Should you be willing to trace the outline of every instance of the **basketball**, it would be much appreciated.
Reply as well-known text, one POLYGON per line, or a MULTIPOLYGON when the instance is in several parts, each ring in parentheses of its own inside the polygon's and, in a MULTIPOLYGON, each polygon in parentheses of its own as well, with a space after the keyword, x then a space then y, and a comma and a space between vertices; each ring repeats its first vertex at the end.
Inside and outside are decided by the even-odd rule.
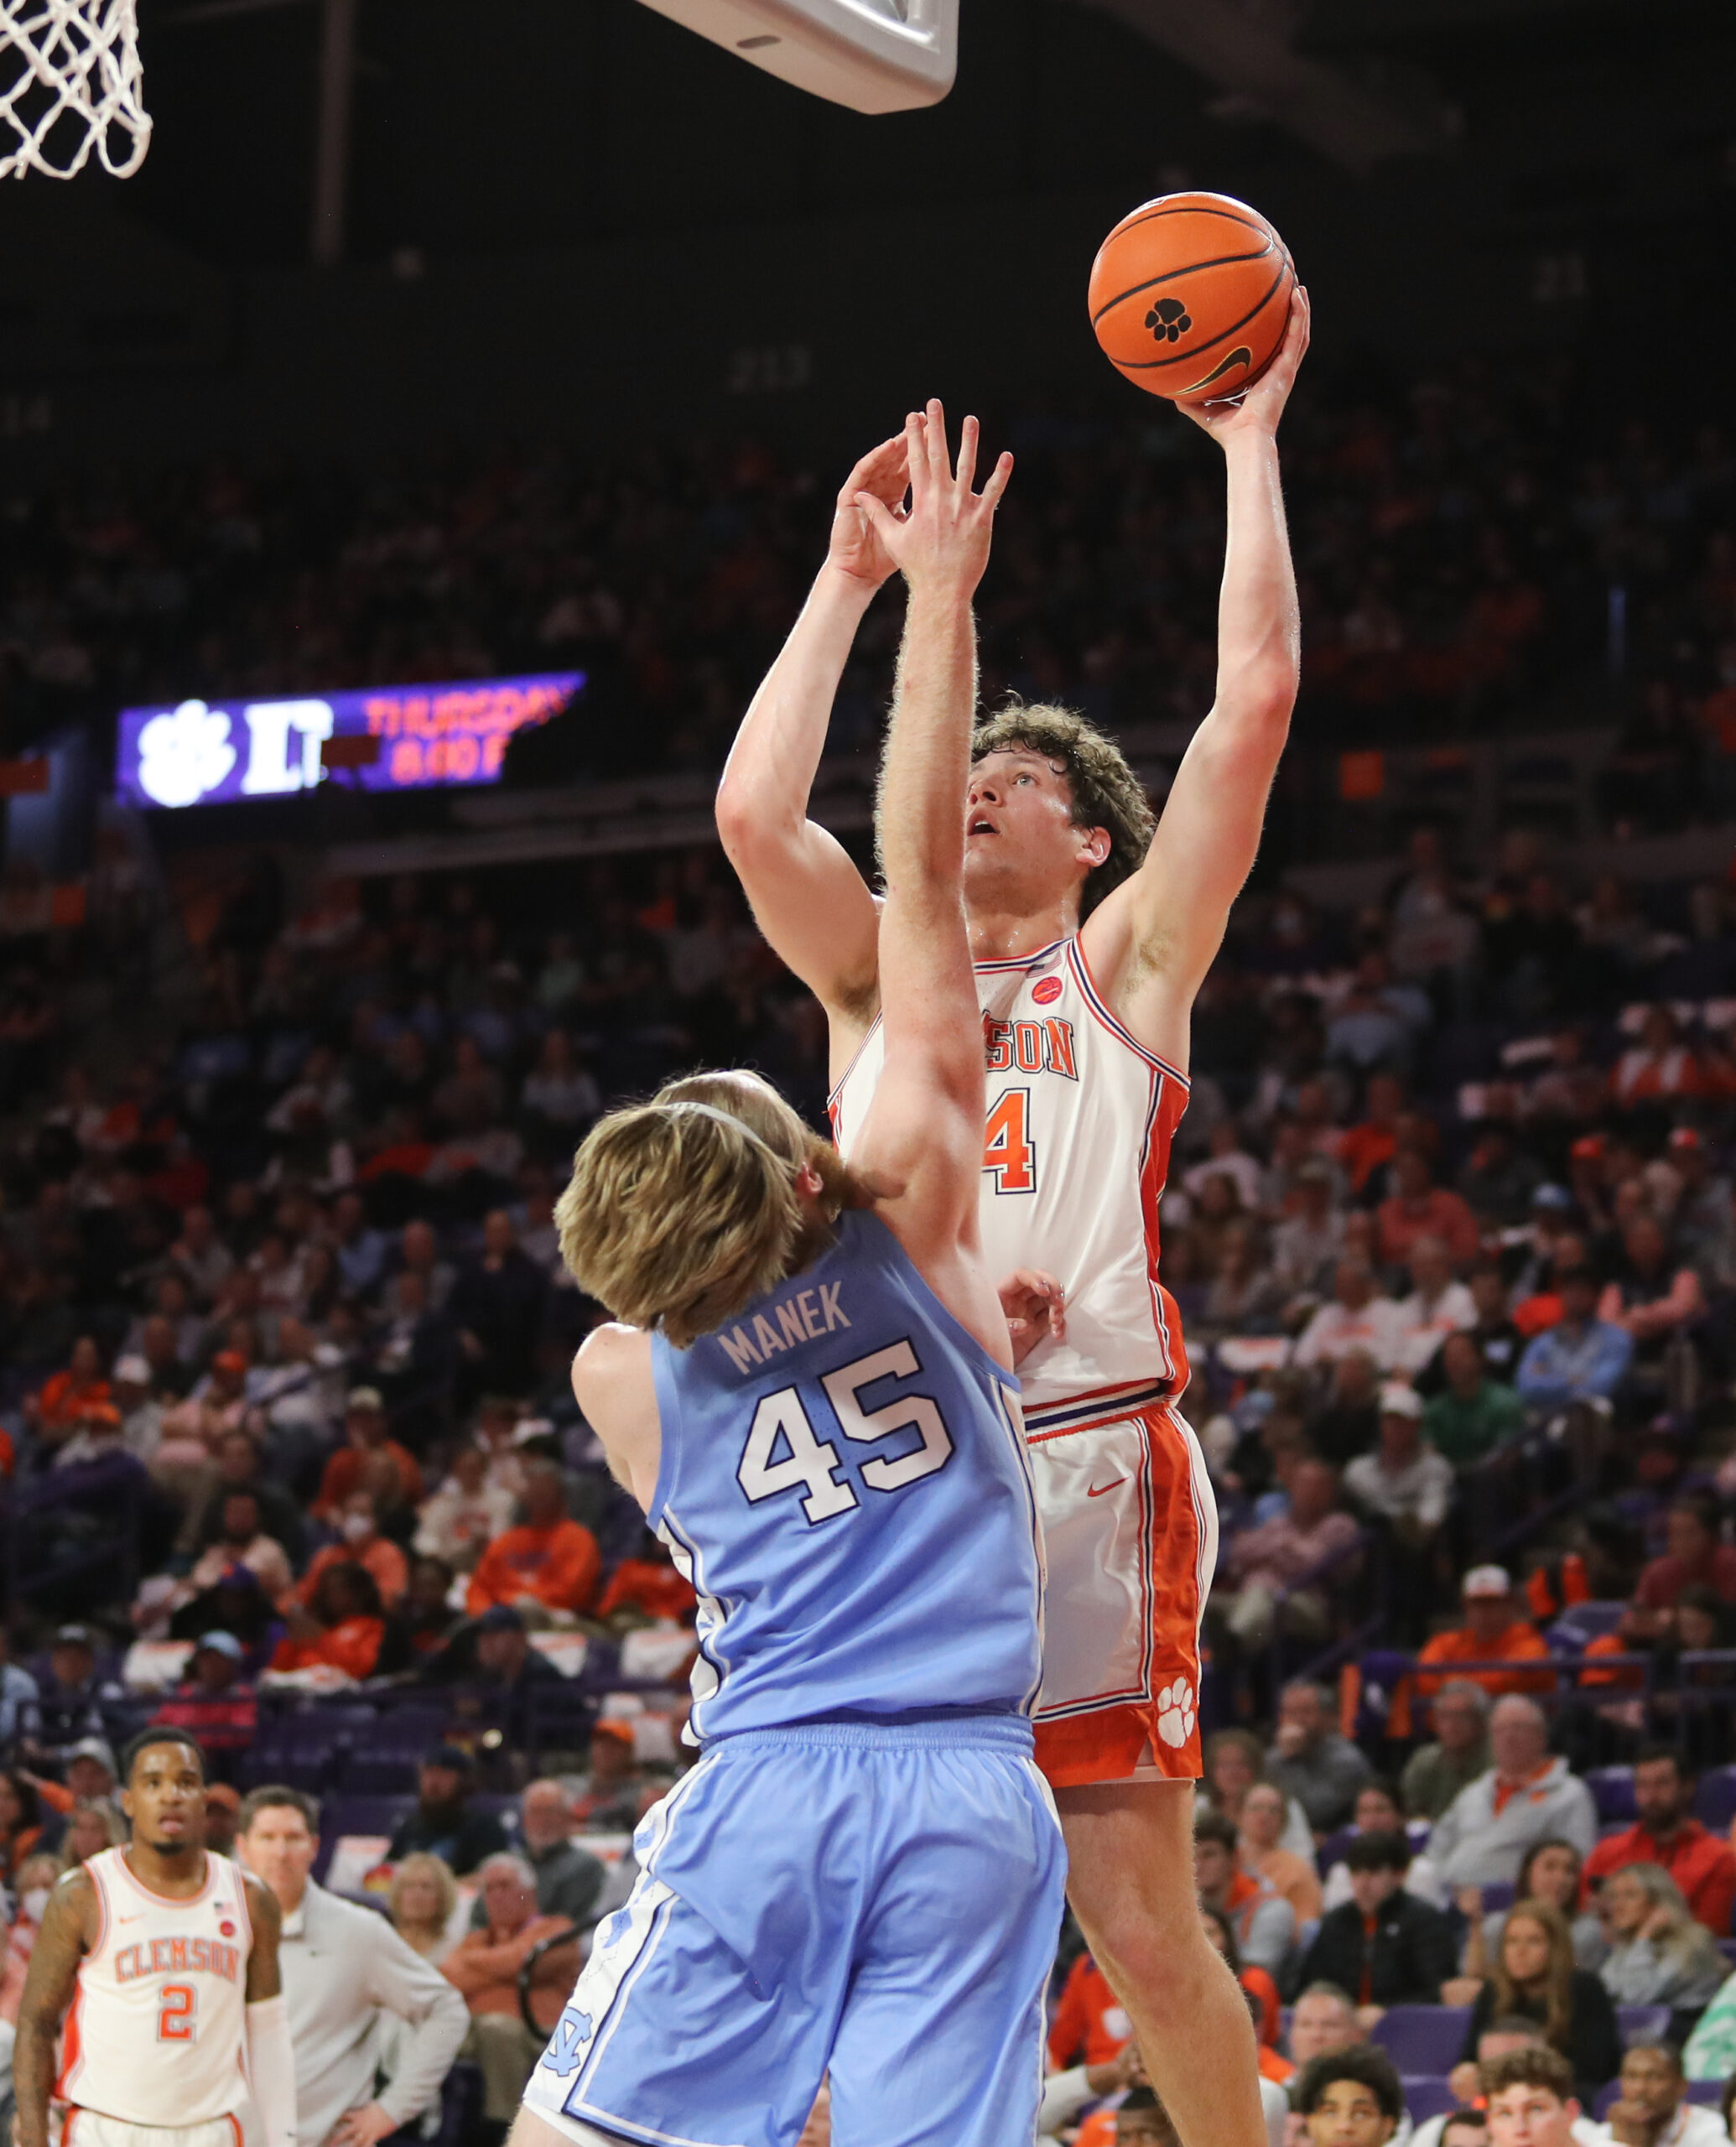
POLYGON ((1214 399, 1235 395, 1258 379, 1283 342, 1296 278, 1293 262, 1280 235, 1257 211, 1229 197, 1205 191, 1160 196, 1127 215, 1106 237, 1093 265, 1088 291, 1092 329, 1108 358, 1128 379, 1151 393, 1177 401, 1214 399))

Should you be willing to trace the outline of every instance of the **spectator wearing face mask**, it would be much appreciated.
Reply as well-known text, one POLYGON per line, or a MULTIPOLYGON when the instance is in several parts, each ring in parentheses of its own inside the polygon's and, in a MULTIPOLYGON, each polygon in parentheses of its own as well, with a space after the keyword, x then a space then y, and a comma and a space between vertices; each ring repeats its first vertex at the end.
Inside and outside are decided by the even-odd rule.
POLYGON ((38 1851, 25 1858, 14 1874, 15 1912, 3 1968, 0 1972, 0 2021, 16 2025, 29 1963, 53 1889, 63 1874, 59 1855, 38 1851))
POLYGON ((316 1553, 302 1580, 293 1593, 294 1599, 304 1607, 310 1605, 325 1572, 335 1564, 359 1564, 372 1577, 386 1610, 394 1609, 403 1599, 408 1584, 408 1564, 402 1548, 379 1532, 377 1502, 372 1493, 361 1489, 346 1495, 337 1517, 340 1539, 316 1553))

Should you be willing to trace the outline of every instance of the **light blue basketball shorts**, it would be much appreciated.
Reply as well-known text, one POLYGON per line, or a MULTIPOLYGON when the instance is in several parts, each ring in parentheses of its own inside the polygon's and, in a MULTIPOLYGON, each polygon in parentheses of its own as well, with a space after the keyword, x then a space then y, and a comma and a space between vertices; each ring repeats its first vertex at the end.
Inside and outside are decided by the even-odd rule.
POLYGON ((1032 1760, 1032 1733, 1022 1717, 998 1716, 888 1726, 830 1723, 741 1734, 720 1741, 642 1823, 634 1843, 642 1873, 628 1902, 598 1929, 595 1947, 526 2092, 526 2106, 559 2127, 563 2118, 654 2147, 791 2147, 829 2072, 836 2147, 1021 2147, 1033 2139, 1042 2063, 1043 2001, 1063 1910, 1066 1858, 1049 1791, 1032 1760))

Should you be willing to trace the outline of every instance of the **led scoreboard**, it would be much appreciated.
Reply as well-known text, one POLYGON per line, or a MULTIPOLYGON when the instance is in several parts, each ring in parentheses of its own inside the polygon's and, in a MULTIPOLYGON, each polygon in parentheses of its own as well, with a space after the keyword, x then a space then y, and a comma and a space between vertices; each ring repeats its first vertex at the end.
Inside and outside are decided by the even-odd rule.
POLYGON ((564 673, 495 680, 373 689, 315 697, 237 699, 218 705, 192 699, 172 706, 126 710, 119 716, 115 789, 120 797, 142 808, 165 809, 281 796, 314 788, 328 774, 321 752, 326 740, 366 737, 379 741, 376 758, 355 767, 348 779, 373 792, 497 782, 507 746, 517 731, 543 724, 567 706, 585 683, 583 673, 564 673))

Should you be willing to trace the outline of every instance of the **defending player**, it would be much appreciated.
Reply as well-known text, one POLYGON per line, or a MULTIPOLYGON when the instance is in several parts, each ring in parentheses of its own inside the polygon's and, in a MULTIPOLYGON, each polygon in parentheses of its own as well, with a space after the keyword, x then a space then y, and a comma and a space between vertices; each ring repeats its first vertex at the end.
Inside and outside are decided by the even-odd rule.
MULTIPOLYGON (((1114 744, 1066 710, 1011 708, 977 733, 968 787, 965 895, 990 1079, 981 1188, 984 1245, 992 1269, 1040 1262, 1065 1286, 1067 1331, 1041 1341, 1021 1368, 1049 1568, 1044 1687, 1037 1713, 1037 1760, 1054 1785, 1070 1856, 1069 1894, 1094 1952, 1132 2019, 1153 2080, 1189 2147, 1255 2147, 1262 2134, 1253 2046, 1244 2002, 1198 1925, 1192 1867, 1193 1782, 1199 1775, 1198 1628, 1217 1545, 1214 1500, 1196 1440, 1176 1407, 1188 1375, 1176 1307, 1157 1282, 1156 1214, 1172 1136, 1185 1105, 1191 1008, 1251 864, 1298 683, 1298 613, 1280 487, 1275 431, 1307 343, 1307 301, 1298 293, 1282 352, 1241 403, 1191 413, 1225 451, 1229 508, 1215 704, 1189 744, 1156 833, 1141 789, 1114 744)), ((825 1005, 831 1028, 834 1130, 850 1157, 881 1074, 883 963, 876 902, 841 847, 805 815, 834 693, 863 611, 892 567, 896 505, 925 426, 913 417, 906 433, 861 462, 839 496, 829 558, 794 632, 746 717, 719 793, 718 825, 770 943, 825 1005)), ((878 821, 884 840, 894 829, 889 798, 878 821)))
POLYGON ((157 1729, 135 1738, 122 1756, 122 1809, 132 1822, 132 1839, 64 1875, 52 1892, 29 1962, 16 2029, 14 2147, 47 2147, 50 2093, 67 2107, 60 2147, 295 2147, 295 2082, 288 2017, 278 1976, 279 1913, 273 1895, 233 1862, 204 1848, 205 1784, 203 1754, 185 1736, 157 1729), (55 2081, 55 2044, 65 2015, 62 2070, 55 2081))
POLYGON ((1003 2147, 1035 2133, 1044 1990, 1062 1907, 1064 1854, 1027 1720, 1040 1672, 1042 1550, 1002 1314, 978 1246, 984 1076, 960 892, 964 832, 953 802, 966 777, 975 658, 970 606, 1010 461, 972 493, 976 428, 968 421, 955 476, 938 426, 912 475, 911 512, 886 539, 912 590, 886 774, 887 897, 881 936, 885 1064, 850 1172, 756 1075, 704 1075, 603 1120, 585 1142, 557 1211, 564 1256, 580 1283, 626 1322, 590 1336, 575 1359, 574 1388, 611 1460, 700 1595, 692 1723, 704 1756, 639 1829, 640 1877, 627 1905, 606 1924, 528 2090, 517 2147, 613 2139, 793 2147, 829 2068, 834 2138, 861 2147, 1003 2147))

